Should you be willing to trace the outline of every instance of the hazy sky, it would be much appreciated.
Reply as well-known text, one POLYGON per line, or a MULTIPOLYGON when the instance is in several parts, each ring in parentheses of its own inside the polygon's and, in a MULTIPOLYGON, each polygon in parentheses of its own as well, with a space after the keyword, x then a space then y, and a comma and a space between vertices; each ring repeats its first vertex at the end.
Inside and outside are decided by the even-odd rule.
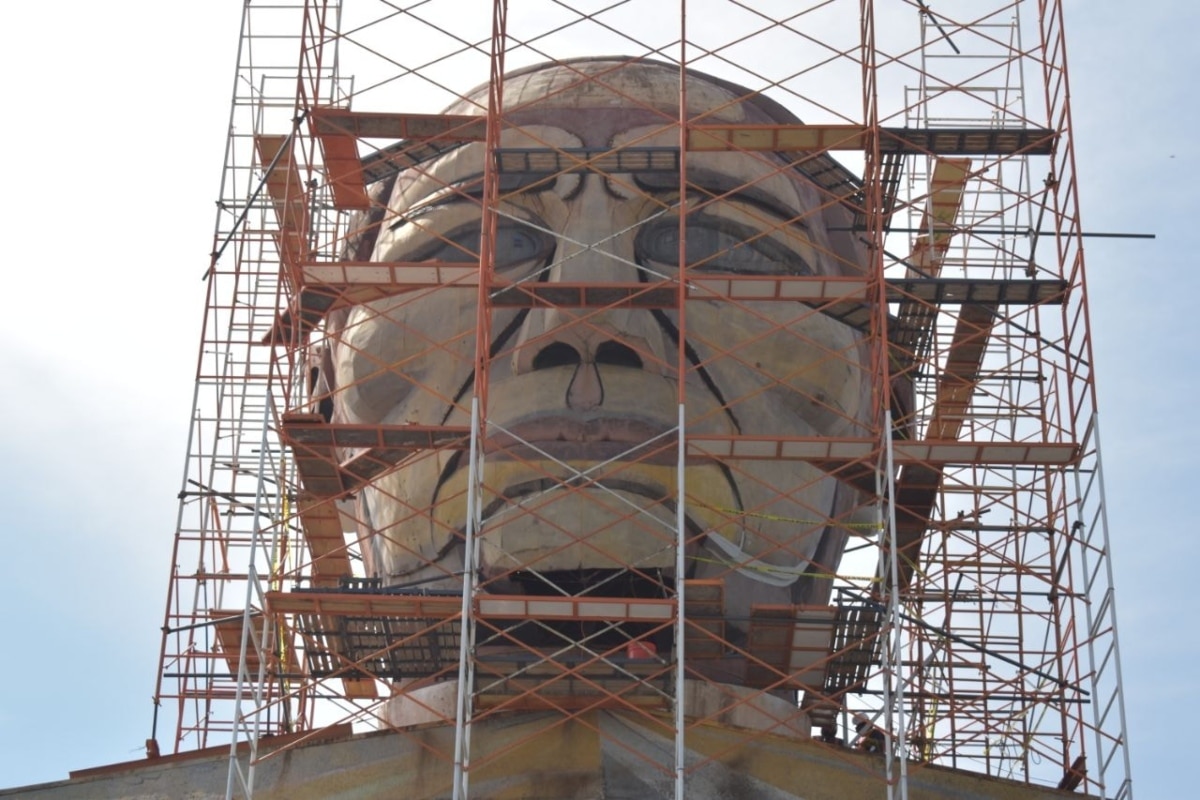
MULTIPOLYGON (((139 758, 150 733, 153 691, 199 332, 240 12, 238 1, 101 3, 6 3, 0 17, 8 34, 0 56, 10 89, 2 136, 7 180, 0 197, 5 218, 4 313, 0 317, 0 454, 0 788, 63 779, 70 770, 139 758)), ((1119 0, 1066 0, 1069 59, 1084 228, 1090 231, 1156 233, 1156 241, 1087 240, 1091 313, 1135 790, 1141 799, 1194 793, 1195 737, 1186 732, 1200 715, 1200 690, 1192 672, 1200 656, 1195 618, 1187 608, 1200 550, 1188 498, 1198 495, 1190 473, 1200 443, 1192 413, 1200 323, 1190 307, 1200 289, 1189 243, 1197 231, 1198 154, 1196 150, 1199 2, 1170 0, 1132 5, 1119 0)))

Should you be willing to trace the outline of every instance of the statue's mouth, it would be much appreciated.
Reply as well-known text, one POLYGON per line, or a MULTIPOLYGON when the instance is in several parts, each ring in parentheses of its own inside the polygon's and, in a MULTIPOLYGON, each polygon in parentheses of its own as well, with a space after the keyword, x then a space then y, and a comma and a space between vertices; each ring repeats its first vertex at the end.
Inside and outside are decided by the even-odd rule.
MULTIPOLYGON (((580 475, 573 479, 533 479, 510 484, 482 510, 480 531, 483 542, 498 536, 515 549, 527 545, 520 535, 525 515, 548 535, 529 550, 520 550, 517 558, 509 558, 503 547, 482 547, 479 590, 489 594, 504 595, 672 600, 677 586, 676 549, 679 522, 673 491, 654 481, 580 475), (583 522, 573 531, 563 522, 602 506, 593 523, 583 522)), ((492 641, 552 650, 580 644, 593 653, 620 650, 635 642, 665 655, 672 643, 671 625, 625 621, 541 619, 520 621, 492 630, 492 641)), ((685 513, 682 523, 686 535, 684 573, 692 573, 703 527, 685 513)))
MULTIPOLYGON (((728 470, 712 459, 687 459, 687 495, 680 516, 677 428, 652 414, 576 413, 562 409, 529 413, 504 424, 488 424, 475 473, 479 485, 476 504, 467 508, 469 465, 465 454, 443 467, 434 495, 439 530, 457 530, 439 556, 448 563, 468 561, 462 547, 469 512, 476 517, 471 565, 479 593, 497 596, 645 599, 673 604, 679 578, 693 576, 701 562, 705 533, 729 524, 728 509, 740 507, 741 498, 728 470), (683 576, 679 575, 678 541, 683 530, 683 576)), ((594 617, 575 619, 533 618, 500 623, 488 633, 487 644, 552 650, 585 640, 593 652, 621 650, 635 641, 665 654, 671 647, 671 625, 642 619, 598 620, 594 617)))
POLYGON ((537 497, 557 491, 570 490, 577 488, 600 491, 619 492, 643 497, 666 506, 671 510, 676 510, 674 501, 661 486, 637 481, 598 477, 592 477, 585 474, 564 480, 546 478, 527 481, 511 485, 504 489, 501 497, 497 497, 483 510, 482 519, 485 525, 489 519, 510 503, 520 502, 525 498, 537 497))
POLYGON ((588 474, 585 470, 567 478, 535 478, 508 483, 500 492, 484 485, 491 498, 481 510, 477 534, 481 541, 480 577, 485 581, 499 581, 511 573, 587 572, 598 569, 626 570, 633 574, 660 571, 674 580, 676 548, 682 521, 685 553, 694 555, 705 527, 685 510, 681 521, 673 490, 639 470, 612 474, 588 474))
MULTIPOLYGON (((489 424, 477 471, 479 482, 477 516, 481 553, 477 563, 481 579, 495 581, 517 570, 539 573, 597 569, 666 570, 674 581, 676 560, 674 554, 681 522, 687 539, 686 552, 694 556, 702 532, 713 525, 711 509, 702 510, 696 498, 725 509, 740 506, 739 491, 722 465, 707 459, 688 459, 689 499, 681 521, 677 512, 678 458, 676 428, 648 415, 554 412, 535 412, 504 425, 489 424)), ((442 506, 441 524, 466 531, 467 459, 457 459, 444 469, 434 494, 454 499, 442 506)))

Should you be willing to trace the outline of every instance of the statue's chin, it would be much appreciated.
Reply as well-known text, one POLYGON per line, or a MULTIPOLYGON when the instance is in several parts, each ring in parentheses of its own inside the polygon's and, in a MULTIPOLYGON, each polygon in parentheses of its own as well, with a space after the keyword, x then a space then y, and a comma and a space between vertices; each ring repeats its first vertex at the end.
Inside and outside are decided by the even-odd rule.
POLYGON ((648 491, 632 485, 621 488, 566 489, 559 487, 530 493, 505 506, 484 522, 480 545, 480 566, 484 575, 496 575, 514 570, 550 572, 631 567, 637 569, 674 568, 675 510, 648 491))

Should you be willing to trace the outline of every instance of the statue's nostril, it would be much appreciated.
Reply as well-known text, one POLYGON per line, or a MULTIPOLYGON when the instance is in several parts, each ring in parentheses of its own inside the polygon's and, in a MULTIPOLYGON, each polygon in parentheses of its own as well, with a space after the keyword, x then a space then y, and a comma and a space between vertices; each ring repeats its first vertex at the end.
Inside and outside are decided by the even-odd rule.
POLYGON ((553 342, 545 347, 536 354, 532 363, 533 371, 571 365, 579 365, 582 361, 582 357, 576 349, 562 342, 553 342))
POLYGON ((600 344, 595 353, 595 363, 616 366, 638 368, 642 368, 643 362, 639 355, 631 348, 615 340, 609 340, 600 344))

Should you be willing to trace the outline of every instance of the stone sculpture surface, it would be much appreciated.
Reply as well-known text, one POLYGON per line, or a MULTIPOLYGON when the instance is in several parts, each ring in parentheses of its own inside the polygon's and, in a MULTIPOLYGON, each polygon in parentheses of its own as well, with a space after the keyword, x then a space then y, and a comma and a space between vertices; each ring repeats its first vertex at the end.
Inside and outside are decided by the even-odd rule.
MULTIPOLYGON (((479 563, 483 592, 668 595, 675 578, 676 465, 671 432, 677 424, 679 330, 684 330, 686 435, 866 437, 875 404, 863 334, 806 302, 728 301, 692 295, 683 319, 671 308, 496 307, 492 318, 479 563)), ((754 603, 823 603, 862 500, 854 488, 801 460, 697 460, 686 466, 687 577, 722 579, 730 636, 738 636, 754 603)), ((503 171, 493 257, 498 278, 551 284, 653 283, 677 274, 680 250, 678 167, 623 170, 610 165, 603 172, 582 170, 553 176, 533 171, 503 171)), ((745 152, 687 152, 687 268, 691 277, 864 276, 868 261, 847 208, 816 187, 813 172, 839 167, 830 160, 745 152)), ((468 425, 475 367, 477 292, 466 285, 409 290, 337 312, 329 319, 330 346, 321 381, 333 401, 333 422, 376 425, 468 425)), ((533 153, 667 152, 678 147, 679 72, 668 64, 591 59, 523 69, 505 77, 503 149, 533 153)), ((468 460, 461 450, 420 454, 356 494, 366 571, 389 585, 460 586, 468 460)), ((465 143, 374 188, 383 210, 363 217, 353 257, 367 261, 479 263, 485 145, 465 143)), ((685 83, 689 117, 701 122, 766 124, 798 121, 779 104, 724 81, 692 72, 685 83)), ((450 113, 482 113, 487 91, 479 89, 450 113)))

